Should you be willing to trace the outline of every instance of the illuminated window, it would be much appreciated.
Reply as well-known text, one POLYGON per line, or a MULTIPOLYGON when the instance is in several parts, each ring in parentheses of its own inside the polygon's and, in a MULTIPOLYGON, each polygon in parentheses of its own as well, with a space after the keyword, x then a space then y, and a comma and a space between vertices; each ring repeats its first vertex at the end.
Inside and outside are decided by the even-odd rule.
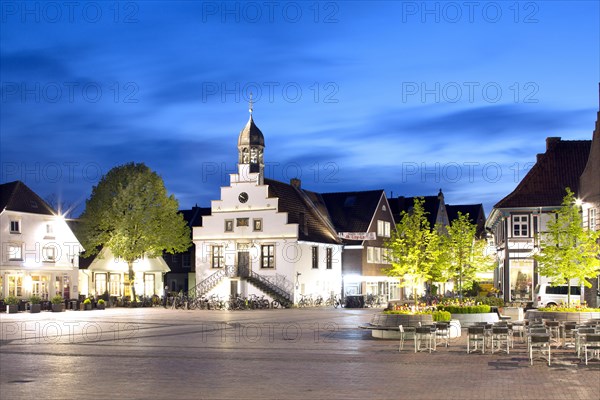
POLYGON ((390 222, 386 221, 378 220, 377 227, 377 235, 381 237, 390 237, 390 232, 391 226, 390 222))
POLYGON ((50 244, 43 247, 43 261, 46 262, 55 262, 56 260, 56 248, 54 245, 50 244))
POLYGON ((16 244, 10 243, 12 244, 8 244, 8 259, 12 261, 18 261, 22 260, 22 245, 20 244, 16 244))
POLYGON ((101 295, 105 293, 107 290, 107 274, 105 273, 96 273, 95 276, 95 290, 97 295, 101 295))
POLYGON ((533 285, 532 287, 533 279, 533 260, 529 259, 520 259, 518 260, 510 260, 510 275, 511 297, 511 301, 532 301, 533 285))
POLYGON ((8 295, 17 296, 17 297, 21 297, 23 293, 23 277, 21 276, 9 275, 8 278, 8 295))
POLYGON ((529 237, 529 215, 513 215, 512 220, 513 233, 513 237, 529 237))
POLYGON ((112 296, 117 296, 117 297, 121 295, 121 275, 112 273, 110 274, 109 287, 109 295, 112 296))
POLYGON ((144 276, 144 286, 145 296, 151 296, 155 294, 155 275, 153 274, 149 274, 145 273, 144 276))
POLYGON ((275 268, 275 246, 273 245, 262 245, 261 248, 261 268, 275 268))
POLYGON ((326 269, 332 269, 332 265, 333 259, 332 261, 333 249, 331 248, 327 248, 326 251, 326 269))
POLYGON ((367 247, 367 262, 370 263, 381 263, 383 262, 382 258, 382 254, 384 251, 384 249, 377 247, 367 247))
POLYGON ((216 246, 211 246, 211 264, 212 268, 222 268, 224 267, 224 263, 223 246, 218 246, 214 245, 216 246))
POLYGON ((597 225, 596 220, 597 218, 596 213, 596 209, 594 208, 590 208, 588 211, 588 226, 589 230, 594 231, 597 229, 597 225))

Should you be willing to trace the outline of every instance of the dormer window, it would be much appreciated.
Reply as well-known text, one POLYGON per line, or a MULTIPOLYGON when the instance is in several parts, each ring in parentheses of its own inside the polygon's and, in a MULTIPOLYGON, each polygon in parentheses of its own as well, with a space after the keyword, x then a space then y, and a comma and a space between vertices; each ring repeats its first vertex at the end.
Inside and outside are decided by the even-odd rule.
POLYGON ((18 220, 11 220, 10 223, 10 233, 21 233, 20 225, 20 221, 18 220))

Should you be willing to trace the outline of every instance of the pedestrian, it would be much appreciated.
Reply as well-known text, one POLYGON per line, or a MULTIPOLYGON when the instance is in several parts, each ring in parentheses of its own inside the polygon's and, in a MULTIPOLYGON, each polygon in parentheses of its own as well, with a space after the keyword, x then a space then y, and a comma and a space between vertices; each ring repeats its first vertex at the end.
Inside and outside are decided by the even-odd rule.
POLYGON ((163 304, 164 308, 167 308, 168 289, 168 286, 166 286, 164 287, 163 304))

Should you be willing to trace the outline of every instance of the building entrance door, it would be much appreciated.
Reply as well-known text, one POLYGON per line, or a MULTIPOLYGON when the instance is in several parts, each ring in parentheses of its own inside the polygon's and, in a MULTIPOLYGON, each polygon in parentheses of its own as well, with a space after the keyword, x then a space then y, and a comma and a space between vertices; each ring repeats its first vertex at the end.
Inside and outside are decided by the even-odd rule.
POLYGON ((250 276, 250 272, 249 253, 248 251, 238 251, 238 273, 240 277, 244 278, 250 276))

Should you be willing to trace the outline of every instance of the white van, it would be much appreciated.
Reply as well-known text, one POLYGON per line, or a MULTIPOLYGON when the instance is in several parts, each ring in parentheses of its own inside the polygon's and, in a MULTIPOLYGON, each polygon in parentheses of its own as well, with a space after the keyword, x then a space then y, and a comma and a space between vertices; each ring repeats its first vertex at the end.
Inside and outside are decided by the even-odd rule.
MULTIPOLYGON (((535 295, 533 305, 534 308, 539 308, 556 305, 565 304, 566 306, 568 299, 568 285, 563 285, 551 286, 551 283, 541 283, 536 286, 535 291, 535 295)), ((581 301, 581 286, 577 285, 571 285, 570 290, 570 298, 571 304, 579 304, 581 301)))

